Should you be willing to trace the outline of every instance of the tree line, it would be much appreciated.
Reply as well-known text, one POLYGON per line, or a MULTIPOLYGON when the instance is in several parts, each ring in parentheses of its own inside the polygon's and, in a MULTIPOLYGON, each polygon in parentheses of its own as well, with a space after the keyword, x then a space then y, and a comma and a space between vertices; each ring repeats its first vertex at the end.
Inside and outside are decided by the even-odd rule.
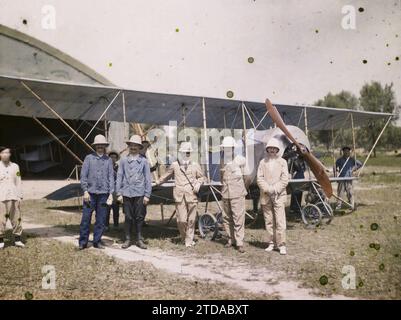
MULTIPOLYGON (((397 127, 395 124, 398 118, 401 106, 397 105, 395 94, 393 87, 393 83, 382 85, 380 82, 375 81, 364 84, 361 89, 358 97, 348 91, 344 90, 336 94, 329 93, 323 98, 315 102, 315 106, 322 106, 332 108, 344 108, 362 111, 366 111, 390 113, 396 114, 386 129, 374 151, 373 156, 376 156, 376 149, 379 148, 387 151, 392 150, 396 150, 401 147, 401 127, 397 127)), ((344 128, 331 131, 318 131, 311 135, 312 142, 316 145, 324 145, 328 150, 334 147, 345 145, 352 145, 352 132, 350 124, 344 124, 344 128), (333 137, 335 141, 334 146, 332 145, 333 137)), ((355 128, 356 144, 356 148, 363 148, 367 150, 371 148, 381 131, 387 120, 377 120, 369 122, 364 128, 355 128)))

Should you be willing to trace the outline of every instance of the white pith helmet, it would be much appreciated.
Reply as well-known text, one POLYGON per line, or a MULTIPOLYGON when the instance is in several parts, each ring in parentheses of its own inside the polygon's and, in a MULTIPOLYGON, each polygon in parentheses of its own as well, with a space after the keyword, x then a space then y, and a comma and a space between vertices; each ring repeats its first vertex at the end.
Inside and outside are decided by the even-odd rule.
POLYGON ((234 148, 238 145, 237 144, 235 140, 232 136, 225 136, 223 140, 221 145, 219 146, 222 148, 234 148))
POLYGON ((103 135, 99 134, 100 135, 96 135, 92 144, 94 146, 99 145, 103 145, 108 146, 109 144, 109 143, 103 135))
POLYGON ((132 135, 128 141, 126 141, 126 144, 136 144, 140 146, 142 148, 143 148, 141 136, 137 135, 132 135))
POLYGON ((192 146, 190 142, 182 142, 179 149, 179 152, 183 153, 192 152, 193 152, 193 150, 192 146))

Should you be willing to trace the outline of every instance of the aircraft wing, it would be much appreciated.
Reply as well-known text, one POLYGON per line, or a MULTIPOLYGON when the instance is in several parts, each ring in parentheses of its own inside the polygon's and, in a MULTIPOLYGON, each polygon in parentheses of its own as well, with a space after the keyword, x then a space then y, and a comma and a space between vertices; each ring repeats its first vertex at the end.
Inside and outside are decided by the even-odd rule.
MULTIPOLYGON (((186 127, 202 127, 202 97, 164 93, 146 92, 106 86, 82 84, 75 84, 41 80, 26 79, 0 75, 0 115, 45 118, 55 118, 54 114, 46 108, 32 92, 42 99, 64 119, 97 121, 110 103, 114 100, 107 112, 107 120, 123 122, 123 112, 122 93, 124 93, 126 105, 126 118, 128 122, 149 123, 160 125, 169 125, 171 120, 180 124, 185 116, 186 127), (184 116, 182 111, 185 106, 186 112, 184 116)), ((335 109, 323 107, 275 104, 286 124, 299 126, 302 130, 304 125, 303 117, 306 110, 309 130, 328 130, 342 128, 352 112, 355 127, 367 125, 371 120, 387 118, 393 114, 358 111, 346 109, 335 109)), ((241 115, 241 106, 243 102, 254 119, 254 123, 258 123, 258 119, 263 119, 262 124, 266 129, 274 125, 268 116, 263 118, 266 112, 265 103, 259 102, 245 101, 204 97, 206 109, 207 127, 212 128, 222 128, 226 122, 230 128, 243 128, 243 123, 241 115)), ((246 125, 249 129, 253 125, 247 116, 246 125)))

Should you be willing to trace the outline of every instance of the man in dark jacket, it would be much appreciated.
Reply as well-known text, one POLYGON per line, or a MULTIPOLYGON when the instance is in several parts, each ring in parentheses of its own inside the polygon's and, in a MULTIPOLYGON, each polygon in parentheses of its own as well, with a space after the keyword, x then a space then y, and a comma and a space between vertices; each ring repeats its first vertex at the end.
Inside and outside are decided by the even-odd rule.
POLYGON ((111 205, 113 200, 113 194, 115 186, 114 177, 114 173, 112 161, 106 154, 106 148, 109 144, 103 135, 96 135, 93 145, 96 151, 86 156, 81 172, 81 186, 84 193, 83 199, 84 201, 82 218, 80 226, 79 249, 81 250, 86 248, 88 243, 92 213, 96 211, 96 219, 94 228, 93 247, 100 249, 105 249, 101 243, 107 211, 107 205, 111 205))

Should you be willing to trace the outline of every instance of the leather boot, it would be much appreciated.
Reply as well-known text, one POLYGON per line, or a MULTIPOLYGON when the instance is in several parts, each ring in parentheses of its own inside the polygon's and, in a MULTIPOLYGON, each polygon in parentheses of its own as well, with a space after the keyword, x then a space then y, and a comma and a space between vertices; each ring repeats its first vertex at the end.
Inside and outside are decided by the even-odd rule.
POLYGON ((126 249, 130 247, 131 246, 131 242, 128 238, 122 245, 122 249, 126 249))
POLYGON ((147 247, 141 238, 140 240, 138 240, 136 244, 137 246, 138 247, 142 249, 147 249, 147 247))

